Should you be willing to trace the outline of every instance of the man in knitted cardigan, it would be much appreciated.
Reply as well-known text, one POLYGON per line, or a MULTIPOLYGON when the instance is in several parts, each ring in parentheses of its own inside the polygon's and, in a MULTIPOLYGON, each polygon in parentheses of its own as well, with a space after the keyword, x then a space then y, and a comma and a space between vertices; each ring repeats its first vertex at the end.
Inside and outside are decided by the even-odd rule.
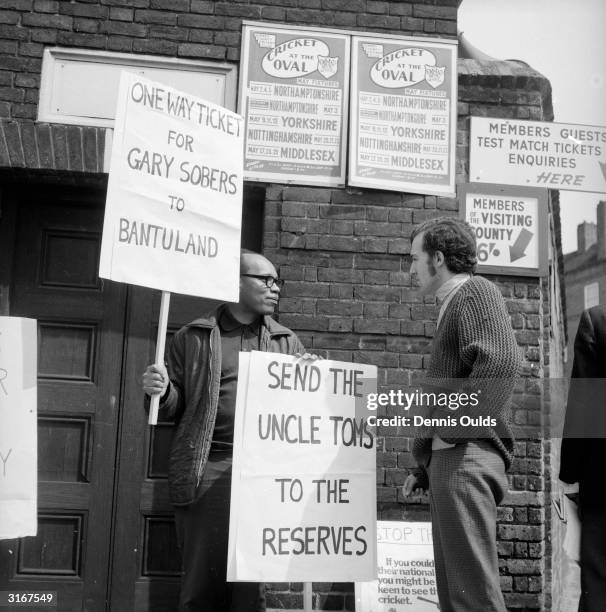
POLYGON ((506 608, 500 588, 496 535, 497 507, 507 490, 506 470, 512 462, 513 437, 510 427, 510 401, 520 361, 519 352, 502 295, 494 283, 473 274, 476 263, 476 243, 473 231, 467 223, 455 218, 442 217, 422 223, 413 231, 411 251, 412 259, 411 274, 416 278, 421 295, 436 294, 440 308, 427 376, 428 390, 460 394, 461 398, 476 393, 477 402, 463 401, 454 409, 450 406, 429 406, 425 413, 425 427, 417 429, 412 452, 419 466, 404 482, 403 492, 406 497, 416 488, 429 488, 436 575, 441 612, 505 612, 506 608))

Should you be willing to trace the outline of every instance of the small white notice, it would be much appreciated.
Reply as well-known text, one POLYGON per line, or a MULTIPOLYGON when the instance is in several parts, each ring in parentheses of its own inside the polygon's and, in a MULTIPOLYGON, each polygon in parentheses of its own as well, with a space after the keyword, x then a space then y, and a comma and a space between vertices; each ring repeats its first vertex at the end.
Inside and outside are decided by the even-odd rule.
POLYGON ((358 582, 355 586, 357 612, 435 612, 439 611, 435 573, 431 522, 409 522, 377 521, 377 551, 378 579, 371 582, 358 582))

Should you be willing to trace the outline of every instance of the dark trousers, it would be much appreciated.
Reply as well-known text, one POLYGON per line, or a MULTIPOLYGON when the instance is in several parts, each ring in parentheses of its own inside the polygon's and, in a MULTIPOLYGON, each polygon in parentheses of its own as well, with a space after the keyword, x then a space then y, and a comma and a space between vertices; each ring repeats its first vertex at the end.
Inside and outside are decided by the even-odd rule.
POLYGON ((259 608, 260 592, 258 583, 227 583, 226 578, 231 484, 232 458, 230 451, 212 451, 195 502, 188 506, 175 508, 175 516, 177 535, 182 554, 183 572, 179 609, 182 612, 257 612, 259 608))
POLYGON ((441 612, 507 612, 500 588, 496 531, 497 507, 507 490, 507 482, 503 459, 489 442, 480 440, 463 444, 459 444, 452 448, 433 451, 429 467, 430 499, 437 588, 441 612))
POLYGON ((602 612, 606 607, 606 504, 602 503, 595 505, 590 502, 585 502, 583 498, 583 487, 581 483, 581 546, 580 557, 581 579, 581 594, 579 606, 579 612, 602 612))

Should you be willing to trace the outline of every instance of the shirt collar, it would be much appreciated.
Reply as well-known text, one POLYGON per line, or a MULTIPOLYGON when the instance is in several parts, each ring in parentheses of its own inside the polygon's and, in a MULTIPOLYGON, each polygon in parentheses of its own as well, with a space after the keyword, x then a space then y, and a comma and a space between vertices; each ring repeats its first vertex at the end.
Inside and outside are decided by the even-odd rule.
POLYGON ((439 304, 442 304, 449 294, 450 294, 460 287, 462 284, 469 280, 471 275, 468 273, 458 273, 453 276, 446 281, 437 289, 436 294, 437 299, 439 304))
POLYGON ((243 328, 248 327, 256 333, 259 329, 261 321, 261 317, 259 317, 249 324, 239 322, 231 313, 228 308, 225 308, 221 311, 218 323, 222 331, 227 332, 231 332, 238 328, 243 328))

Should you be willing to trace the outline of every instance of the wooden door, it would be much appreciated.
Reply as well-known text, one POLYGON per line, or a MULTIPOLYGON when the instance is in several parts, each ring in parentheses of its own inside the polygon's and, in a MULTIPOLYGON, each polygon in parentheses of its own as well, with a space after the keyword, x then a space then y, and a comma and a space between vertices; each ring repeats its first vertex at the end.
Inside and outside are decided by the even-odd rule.
MULTIPOLYGON (((168 454, 174 430, 174 423, 163 419, 161 410, 157 426, 148 426, 140 378, 146 366, 154 361, 155 344, 159 314, 160 292, 132 286, 129 300, 127 330, 128 341, 124 371, 124 398, 123 423, 120 440, 120 463, 118 467, 116 506, 116 526, 110 609, 122 610, 168 612, 176 610, 180 583, 180 556, 177 547, 172 508, 168 497, 167 474, 168 454)), ((210 301, 172 294, 169 315, 167 346, 173 333, 184 324, 212 310, 217 304, 210 301)))
POLYGON ((43 186, 33 189, 21 187, 3 193, 0 257, 3 261, 1 285, 10 287, 9 298, 3 297, 11 315, 38 319, 38 536, 0 542, 0 589, 58 591, 58 610, 105 611, 112 525, 112 510, 123 347, 126 286, 101 280, 97 276, 104 196, 101 191, 56 189, 43 186))

